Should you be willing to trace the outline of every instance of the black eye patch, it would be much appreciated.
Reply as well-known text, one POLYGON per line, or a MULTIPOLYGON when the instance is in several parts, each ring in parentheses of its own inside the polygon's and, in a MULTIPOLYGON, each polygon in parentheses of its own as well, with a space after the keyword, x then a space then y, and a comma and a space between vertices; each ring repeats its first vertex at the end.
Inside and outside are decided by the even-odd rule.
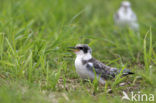
POLYGON ((82 47, 78 47, 78 49, 83 50, 83 48, 82 47))
POLYGON ((77 47, 77 49, 81 50, 85 53, 89 52, 88 51, 88 47, 77 47))
POLYGON ((87 53, 88 52, 88 48, 86 47, 83 48, 84 53, 87 53))

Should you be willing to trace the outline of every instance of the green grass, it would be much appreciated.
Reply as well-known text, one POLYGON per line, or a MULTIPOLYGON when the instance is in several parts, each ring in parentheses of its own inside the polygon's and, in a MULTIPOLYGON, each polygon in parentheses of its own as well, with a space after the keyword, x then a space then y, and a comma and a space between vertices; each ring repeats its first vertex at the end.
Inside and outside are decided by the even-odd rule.
POLYGON ((130 30, 121 30, 114 26, 113 15, 119 7, 122 0, 43 0, 1 0, 0 7, 0 103, 18 103, 22 102, 29 103, 52 103, 93 103, 95 102, 100 103, 104 102, 115 103, 121 103, 122 91, 129 93, 132 91, 152 94, 156 95, 156 41, 156 23, 155 18, 156 12, 155 0, 130 0, 134 11, 136 12, 140 26, 140 33, 136 33, 130 30), (75 71, 74 62, 75 55, 68 51, 67 47, 73 46, 79 43, 85 43, 92 47, 93 51, 93 56, 97 58, 110 66, 121 68, 128 68, 135 72, 135 75, 122 78, 119 76, 113 80, 108 80, 105 86, 98 85, 96 79, 93 83, 89 81, 85 82, 81 80, 75 71), (126 86, 118 86, 122 82, 126 82, 126 86), (107 93, 108 89, 112 89, 112 93, 107 93))

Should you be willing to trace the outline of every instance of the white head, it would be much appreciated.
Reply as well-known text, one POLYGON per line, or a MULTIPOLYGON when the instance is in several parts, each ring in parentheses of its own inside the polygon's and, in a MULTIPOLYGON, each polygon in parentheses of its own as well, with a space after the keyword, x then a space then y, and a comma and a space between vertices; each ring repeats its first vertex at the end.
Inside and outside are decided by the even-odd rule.
POLYGON ((121 7, 125 9, 126 10, 129 8, 131 8, 131 3, 128 1, 124 1, 121 3, 121 7))
POLYGON ((78 44, 74 47, 71 47, 71 50, 72 48, 74 52, 77 56, 86 57, 91 57, 92 50, 91 49, 87 44, 78 44))

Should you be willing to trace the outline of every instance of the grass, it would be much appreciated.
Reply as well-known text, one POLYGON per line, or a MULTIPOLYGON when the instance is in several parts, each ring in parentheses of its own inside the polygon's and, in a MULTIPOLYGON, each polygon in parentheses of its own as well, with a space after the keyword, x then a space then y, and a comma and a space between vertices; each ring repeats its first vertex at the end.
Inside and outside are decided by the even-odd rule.
MULTIPOLYGON (((120 30, 118 27, 114 26, 113 15, 119 7, 121 0, 79 0, 39 0, 1 0, 0 7, 0 99, 1 103, 17 103, 21 102, 30 103, 37 103, 35 102, 47 103, 51 102, 56 103, 92 103, 96 102, 99 103, 103 102, 116 103, 120 103, 122 95, 122 91, 126 91, 129 95, 131 91, 153 94, 156 95, 156 80, 155 76, 156 70, 156 33, 155 10, 156 12, 155 0, 130 0, 134 11, 136 12, 140 26, 140 33, 136 33, 130 30, 120 30), (119 68, 128 68, 135 72, 135 75, 122 78, 119 75, 116 79, 107 81, 105 86, 98 85, 96 79, 93 83, 89 81, 85 82, 81 80, 75 71, 74 62, 75 55, 67 51, 67 47, 75 45, 79 43, 85 43, 92 47, 93 51, 93 56, 104 62, 107 65, 119 68), (123 82, 127 84, 123 86, 118 85, 123 82), (112 89, 112 93, 108 93, 108 89, 112 89)), ((121 101, 126 102, 128 101, 121 101)))

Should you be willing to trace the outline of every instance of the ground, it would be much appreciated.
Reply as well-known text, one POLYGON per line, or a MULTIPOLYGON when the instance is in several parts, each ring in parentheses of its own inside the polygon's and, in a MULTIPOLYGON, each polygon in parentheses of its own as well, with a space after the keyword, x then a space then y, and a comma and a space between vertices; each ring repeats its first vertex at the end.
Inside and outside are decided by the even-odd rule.
POLYGON ((38 103, 36 102, 45 103, 109 103, 132 102, 134 101, 122 100, 123 92, 124 91, 130 96, 132 92, 143 94, 151 94, 156 95, 156 39, 156 19, 155 21, 156 11, 156 0, 130 0, 133 9, 138 17, 138 21, 140 26, 139 33, 134 32, 129 29, 122 29, 115 26, 113 20, 113 15, 119 7, 122 0, 46 0, 1 0, 0 7, 0 99, 1 103, 38 103), (75 55, 68 51, 68 47, 73 46, 79 43, 84 43, 89 45, 93 51, 93 56, 109 66, 120 68, 128 68, 136 74, 122 78, 119 74, 114 80, 108 80, 104 86, 97 83, 96 80, 92 82, 88 80, 81 80, 75 71, 74 62, 75 55))

